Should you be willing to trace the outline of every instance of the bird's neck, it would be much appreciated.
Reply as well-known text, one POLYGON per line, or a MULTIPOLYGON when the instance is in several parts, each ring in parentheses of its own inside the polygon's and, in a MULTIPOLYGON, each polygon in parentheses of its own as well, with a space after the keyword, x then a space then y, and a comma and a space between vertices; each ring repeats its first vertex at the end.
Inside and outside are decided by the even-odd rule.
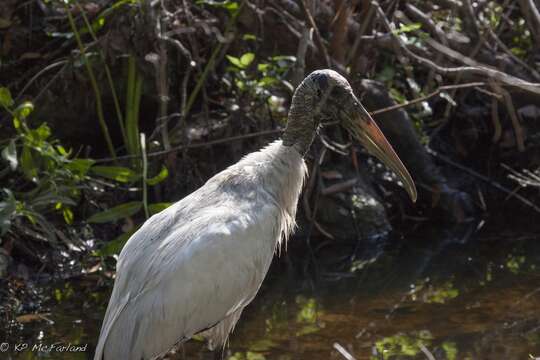
POLYGON ((266 157, 268 166, 264 167, 265 171, 259 175, 265 189, 275 200, 281 210, 280 223, 280 236, 278 240, 278 249, 283 239, 286 243, 288 237, 294 229, 296 215, 297 205, 307 173, 307 168, 304 159, 296 149, 284 145, 283 142, 278 140, 266 148, 259 152, 260 156, 266 157))
POLYGON ((311 97, 303 92, 297 90, 294 95, 288 117, 287 127, 283 135, 283 145, 295 148, 303 157, 306 154, 312 143, 316 133, 317 125, 312 113, 314 108, 311 104, 311 97))

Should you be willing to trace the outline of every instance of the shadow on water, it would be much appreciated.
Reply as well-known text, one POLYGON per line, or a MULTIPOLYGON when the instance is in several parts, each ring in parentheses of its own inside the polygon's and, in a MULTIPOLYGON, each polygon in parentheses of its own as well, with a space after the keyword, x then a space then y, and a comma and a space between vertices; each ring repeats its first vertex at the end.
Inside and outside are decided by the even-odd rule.
MULTIPOLYGON (((348 354, 356 359, 433 359, 441 360, 486 359, 527 360, 540 355, 540 238, 539 232, 517 229, 509 230, 493 221, 477 231, 478 224, 449 229, 426 227, 398 239, 391 239, 382 251, 360 253, 336 263, 340 246, 326 246, 316 252, 318 280, 292 275, 298 272, 289 269, 303 268, 302 254, 290 254, 290 261, 281 261, 274 266, 257 297, 247 309, 231 338, 225 357, 230 360, 299 359, 346 359, 348 354)), ((87 352, 25 351, 18 353, 7 351, 7 359, 87 359, 92 355, 109 291, 90 291, 98 288, 95 280, 84 279, 74 282, 58 284, 50 289, 51 297, 42 311, 50 313, 41 320, 11 327, 6 337, 9 343, 28 343, 29 348, 37 344, 88 344, 87 352)), ((201 341, 191 341, 182 348, 186 359, 208 358, 201 341)))

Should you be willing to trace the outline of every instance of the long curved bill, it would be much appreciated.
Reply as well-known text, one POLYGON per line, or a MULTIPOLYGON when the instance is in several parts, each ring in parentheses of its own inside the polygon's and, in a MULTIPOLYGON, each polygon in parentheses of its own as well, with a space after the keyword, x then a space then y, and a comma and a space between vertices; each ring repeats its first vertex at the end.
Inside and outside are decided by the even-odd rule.
POLYGON ((355 98, 354 112, 345 116, 343 124, 347 129, 369 152, 375 156, 398 175, 404 185, 404 187, 413 202, 417 200, 417 190, 410 174, 380 129, 370 115, 362 105, 359 100, 355 98))

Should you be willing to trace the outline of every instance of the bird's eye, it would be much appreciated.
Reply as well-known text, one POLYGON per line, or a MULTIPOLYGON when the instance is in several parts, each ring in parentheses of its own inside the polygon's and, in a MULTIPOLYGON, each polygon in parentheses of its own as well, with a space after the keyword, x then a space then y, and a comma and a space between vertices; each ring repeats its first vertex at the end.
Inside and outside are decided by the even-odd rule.
POLYGON ((317 89, 317 95, 319 98, 322 94, 321 90, 319 89, 317 89))

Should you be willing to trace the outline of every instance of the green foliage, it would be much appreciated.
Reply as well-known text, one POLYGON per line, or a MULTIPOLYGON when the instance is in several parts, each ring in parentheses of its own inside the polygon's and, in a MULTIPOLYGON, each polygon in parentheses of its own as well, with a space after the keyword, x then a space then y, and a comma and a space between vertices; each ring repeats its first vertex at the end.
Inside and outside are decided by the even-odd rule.
MULTIPOLYGON (((433 337, 429 331, 423 330, 410 334, 399 333, 395 335, 383 338, 375 343, 375 346, 379 354, 383 355, 382 359, 389 359, 395 356, 405 356, 412 357, 420 353, 422 345, 426 346, 430 344, 433 337)), ((377 359, 377 357, 372 357, 372 359, 377 359)))
POLYGON ((168 176, 169 174, 168 169, 164 166, 162 164, 162 167, 159 173, 155 176, 146 180, 146 183, 151 186, 153 186, 158 184, 165 180, 168 176))
MULTIPOLYGON (((9 234, 17 239, 22 236, 56 244, 62 223, 72 226, 76 217, 74 210, 80 202, 82 190, 91 188, 91 183, 97 178, 103 178, 114 181, 109 186, 115 187, 121 184, 132 184, 142 179, 142 173, 126 167, 95 165, 94 159, 72 158, 71 151, 67 151, 52 135, 52 131, 45 122, 36 127, 29 125, 27 119, 33 110, 33 103, 24 102, 16 107, 8 89, 0 87, 0 104, 7 113, 11 114, 14 136, 0 142, 0 235, 9 234)), ((100 224, 119 221, 137 214, 142 208, 142 201, 130 201, 94 214, 86 220, 90 223, 100 224)), ((159 172, 146 180, 146 185, 155 186, 168 178, 168 169, 163 165, 159 172)), ((121 239, 107 246, 102 253, 106 255, 120 250, 123 245, 121 239)), ((157 203, 148 205, 150 214, 155 214, 170 206, 170 203, 157 203)))
POLYGON ((239 58, 230 55, 226 55, 227 59, 235 66, 241 69, 245 69, 248 68, 255 58, 255 54, 250 52, 244 54, 239 58))
POLYGON ((73 208, 79 203, 82 188, 87 180, 87 173, 94 161, 88 159, 70 159, 70 153, 52 137, 50 128, 45 122, 34 128, 27 123, 27 119, 33 110, 33 103, 25 102, 14 108, 15 104, 8 89, 0 88, 0 104, 12 117, 12 123, 15 134, 12 138, 5 139, 1 152, 0 189, 0 232, 3 236, 9 233, 16 237, 23 235, 41 241, 56 242, 58 229, 49 218, 56 213, 67 224, 72 224, 74 220, 73 208))
POLYGON ((164 210, 173 204, 168 202, 163 202, 161 203, 157 203, 149 204, 149 210, 151 215, 156 214, 164 210))
POLYGON ((93 253, 96 256, 101 256, 103 257, 108 256, 112 256, 120 253, 123 247, 127 241, 138 229, 138 227, 133 229, 122 234, 116 238, 106 243, 103 247, 93 253))
POLYGON ((101 212, 95 214, 88 218, 88 222, 93 223, 102 223, 113 222, 132 216, 141 210, 142 206, 142 202, 134 201, 118 205, 114 207, 101 212))
POLYGON ((227 55, 227 59, 234 66, 229 66, 227 75, 224 80, 227 85, 232 84, 231 89, 240 103, 244 103, 249 104, 248 108, 255 109, 260 109, 269 104, 271 112, 274 108, 279 107, 278 103, 271 101, 273 97, 271 90, 279 87, 283 87, 292 92, 293 86, 286 79, 289 70, 296 60, 294 56, 274 56, 256 64, 256 66, 250 66, 256 61, 255 54, 248 52, 238 57, 227 55))
POLYGON ((320 330, 321 326, 319 326, 318 322, 321 312, 318 304, 315 298, 305 298, 301 296, 296 297, 296 302, 299 307, 299 311, 297 314, 296 321, 303 326, 297 331, 296 335, 299 336, 305 335, 317 332, 320 330))
POLYGON ((228 359, 230 360, 265 360, 266 358, 263 354, 255 352, 247 351, 245 354, 240 352, 237 352, 228 359))
POLYGON ((394 30, 393 33, 397 35, 400 34, 406 33, 413 32, 417 30, 421 29, 422 25, 421 23, 413 23, 409 24, 400 24, 400 25, 399 29, 394 30))
POLYGON ((130 183, 140 179, 141 175, 126 167, 114 166, 94 166, 89 170, 92 174, 113 180, 123 183, 130 183))
POLYGON ((239 9, 239 5, 238 1, 228 0, 223 1, 207 0, 199 0, 195 3, 199 5, 203 4, 214 7, 222 8, 227 10, 231 15, 234 15, 239 9))

